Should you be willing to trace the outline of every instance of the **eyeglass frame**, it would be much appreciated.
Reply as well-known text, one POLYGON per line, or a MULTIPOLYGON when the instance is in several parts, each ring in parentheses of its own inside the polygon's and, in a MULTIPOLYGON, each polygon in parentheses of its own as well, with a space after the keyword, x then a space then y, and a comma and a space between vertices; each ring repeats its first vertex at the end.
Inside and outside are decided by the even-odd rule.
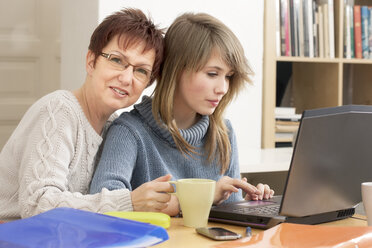
MULTIPOLYGON (((118 69, 120 67, 122 68, 121 72, 122 71, 126 70, 129 66, 132 66, 133 68, 133 76, 138 80, 144 83, 148 83, 151 81, 152 75, 152 71, 142 67, 134 65, 128 62, 124 55, 120 54, 111 53, 107 53, 101 52, 100 55, 105 58, 108 62, 112 62, 110 59, 111 56, 113 55, 123 57, 125 64, 122 64, 122 67, 120 64, 116 63, 118 69), (135 76, 135 69, 138 68, 139 68, 149 73, 149 77, 148 77, 147 81, 142 81, 135 76)), ((113 63, 115 63, 114 61, 113 63)))

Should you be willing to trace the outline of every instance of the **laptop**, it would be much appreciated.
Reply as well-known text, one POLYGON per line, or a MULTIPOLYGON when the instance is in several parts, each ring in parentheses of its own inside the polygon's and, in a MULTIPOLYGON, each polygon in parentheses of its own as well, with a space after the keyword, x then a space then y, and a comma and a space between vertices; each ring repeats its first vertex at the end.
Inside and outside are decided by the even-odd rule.
POLYGON ((355 208, 361 201, 361 182, 372 181, 372 106, 358 105, 345 105, 345 106, 308 110, 303 112, 293 152, 290 166, 282 196, 276 196, 270 200, 256 201, 247 201, 227 203, 212 207, 209 218, 212 221, 248 226, 264 229, 272 227, 283 222, 306 224, 315 224, 338 220, 352 216, 355 212, 355 208))

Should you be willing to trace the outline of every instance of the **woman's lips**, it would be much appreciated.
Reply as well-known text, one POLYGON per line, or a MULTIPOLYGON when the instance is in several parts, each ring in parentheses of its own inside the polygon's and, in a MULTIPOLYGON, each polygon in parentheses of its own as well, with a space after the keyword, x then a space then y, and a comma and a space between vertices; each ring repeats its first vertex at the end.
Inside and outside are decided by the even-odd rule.
POLYGON ((208 100, 211 104, 214 108, 215 107, 219 104, 219 100, 208 100))
POLYGON ((122 89, 115 87, 110 87, 113 91, 114 93, 120 97, 124 97, 128 95, 128 92, 122 89))

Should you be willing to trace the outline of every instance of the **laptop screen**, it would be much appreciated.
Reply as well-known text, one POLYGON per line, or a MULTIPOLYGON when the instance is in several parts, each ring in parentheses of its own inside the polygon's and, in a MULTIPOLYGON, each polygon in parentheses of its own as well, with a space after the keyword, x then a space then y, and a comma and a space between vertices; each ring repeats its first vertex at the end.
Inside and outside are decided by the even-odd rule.
POLYGON ((294 148, 291 164, 287 179, 280 211, 281 215, 298 217, 350 208, 361 202, 361 182, 372 181, 372 106, 352 105, 346 105, 338 107, 317 109, 304 111, 294 148))

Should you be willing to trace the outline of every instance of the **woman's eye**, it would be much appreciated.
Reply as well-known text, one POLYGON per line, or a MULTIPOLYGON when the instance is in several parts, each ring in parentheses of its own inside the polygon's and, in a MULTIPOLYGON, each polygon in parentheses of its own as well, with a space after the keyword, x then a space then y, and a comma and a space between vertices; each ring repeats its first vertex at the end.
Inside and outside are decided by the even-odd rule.
POLYGON ((208 72, 208 74, 207 72, 208 76, 213 77, 218 76, 218 73, 214 72, 208 72))
POLYGON ((149 72, 148 70, 141 68, 136 68, 136 72, 139 73, 140 73, 144 75, 148 76, 149 72))
POLYGON ((121 58, 117 57, 111 57, 110 60, 111 61, 117 64, 120 64, 121 66, 122 62, 121 58))

